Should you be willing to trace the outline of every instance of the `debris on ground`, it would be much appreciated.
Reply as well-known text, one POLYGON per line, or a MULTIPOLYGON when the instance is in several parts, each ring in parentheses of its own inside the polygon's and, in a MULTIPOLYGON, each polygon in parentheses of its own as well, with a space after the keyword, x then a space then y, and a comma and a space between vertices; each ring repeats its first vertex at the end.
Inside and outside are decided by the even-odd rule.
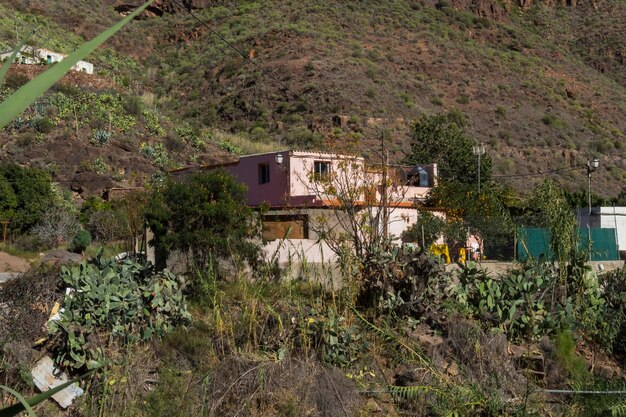
MULTIPOLYGON (((43 356, 35 365, 31 370, 34 383, 42 393, 65 383, 69 380, 66 374, 58 369, 55 365, 52 359, 48 356, 43 356)), ((51 397, 64 409, 71 405, 74 399, 82 395, 85 391, 75 383, 58 392, 51 397)))

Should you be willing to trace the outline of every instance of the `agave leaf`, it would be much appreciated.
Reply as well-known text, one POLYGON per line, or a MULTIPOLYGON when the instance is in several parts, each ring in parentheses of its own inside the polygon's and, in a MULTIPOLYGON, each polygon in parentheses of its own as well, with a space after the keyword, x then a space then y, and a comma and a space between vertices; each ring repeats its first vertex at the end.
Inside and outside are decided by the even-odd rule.
POLYGON ((126 17, 97 36, 93 39, 83 44, 75 51, 61 61, 54 64, 46 71, 27 83, 0 104, 0 129, 4 128, 8 124, 68 72, 78 61, 82 60, 113 35, 151 4, 155 0, 149 0, 126 17))
POLYGON ((23 411, 27 411, 31 417, 36 417, 35 413, 32 411, 32 407, 42 402, 71 385, 81 380, 95 371, 95 369, 79 377, 73 379, 69 381, 26 400, 17 392, 7 387, 0 385, 1 388, 9 392, 18 398, 19 402, 0 411, 0 417, 11 417, 16 416, 23 411))
POLYGON ((28 36, 24 38, 23 42, 17 46, 10 57, 6 60, 4 64, 0 70, 0 84, 2 83, 11 65, 15 59, 17 55, 35 32, 35 28, 28 36))
POLYGON ((17 398, 19 402, 15 405, 21 407, 21 409, 16 408, 16 409, 12 414, 9 410, 11 407, 0 410, 0 416, 5 417, 5 411, 7 412, 6 416, 12 416, 16 415, 25 410, 28 413, 29 417, 36 417, 36 415, 32 409, 28 402, 21 394, 14 390, 4 385, 0 385, 0 389, 8 392, 12 395, 17 398))

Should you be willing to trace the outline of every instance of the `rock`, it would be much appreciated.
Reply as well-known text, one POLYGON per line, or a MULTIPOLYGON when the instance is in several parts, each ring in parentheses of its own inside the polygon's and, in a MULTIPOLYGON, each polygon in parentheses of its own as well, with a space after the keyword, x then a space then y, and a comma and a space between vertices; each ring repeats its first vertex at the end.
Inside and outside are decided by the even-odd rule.
MULTIPOLYGON (((141 18, 147 18, 161 16, 164 14, 174 14, 182 11, 180 6, 175 2, 171 0, 157 0, 141 14, 141 18)), ((119 13, 123 15, 127 15, 144 2, 140 0, 118 0, 114 6, 114 9, 119 13)), ((188 10, 201 9, 208 7, 212 3, 208 0, 181 0, 182 6, 188 10)))
POLYGON ((528 350, 528 349, 522 346, 515 345, 513 344, 509 344, 508 349, 508 353, 515 358, 520 358, 524 356, 528 350))
POLYGON ((601 364, 597 365, 593 368, 593 374, 600 377, 608 379, 611 379, 615 377, 617 373, 613 368, 607 365, 601 364))
POLYGON ((426 346, 428 351, 430 351, 435 347, 441 345, 444 341, 444 340, 441 336, 437 335, 423 334, 418 334, 417 337, 418 340, 421 344, 426 346))
POLYGON ((384 124, 384 119, 382 118, 373 118, 371 117, 367 119, 366 123, 368 126, 375 127, 380 126, 384 124))
POLYGON ((42 261, 48 263, 55 264, 78 263, 82 261, 82 256, 78 254, 70 252, 66 250, 54 250, 49 252, 43 257, 42 261))
POLYGON ((433 352, 434 348, 444 343, 444 339, 440 335, 435 335, 432 329, 425 323, 421 323, 411 332, 410 337, 417 340, 420 344, 425 347, 427 352, 433 352))
POLYGON ((452 376, 458 376, 460 372, 459 369, 458 364, 457 366, 456 362, 452 362, 448 367, 447 369, 447 373, 452 376))
POLYGON ((362 410, 364 412, 368 415, 377 414, 382 412, 382 409, 374 399, 370 398, 366 403, 362 410))

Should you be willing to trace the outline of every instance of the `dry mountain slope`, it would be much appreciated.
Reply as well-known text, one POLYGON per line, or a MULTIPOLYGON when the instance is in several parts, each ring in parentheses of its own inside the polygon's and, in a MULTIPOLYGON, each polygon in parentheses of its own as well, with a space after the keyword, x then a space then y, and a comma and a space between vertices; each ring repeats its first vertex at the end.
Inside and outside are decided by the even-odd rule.
MULTIPOLYGON (((581 1, 576 3, 464 1, 388 1, 344 2, 203 1, 183 3, 200 19, 261 65, 271 76, 264 75, 174 2, 160 0, 151 14, 134 24, 110 44, 114 50, 134 58, 138 68, 132 72, 139 93, 154 98, 153 104, 173 120, 183 119, 198 127, 221 127, 263 144, 278 140, 282 146, 315 147, 326 146, 363 151, 375 158, 381 128, 392 130, 394 159, 399 161, 407 149, 411 124, 418 116, 456 109, 466 115, 468 132, 478 141, 484 142, 495 161, 495 175, 523 190, 535 177, 526 175, 563 168, 558 179, 571 189, 583 190, 585 173, 580 165, 588 156, 600 156, 602 166, 594 177, 595 189, 605 196, 618 194, 626 178, 626 150, 624 146, 626 91, 625 47, 626 43, 626 4, 623 0, 581 1), (333 116, 340 126, 328 122, 333 116)), ((135 2, 105 1, 92 10, 79 0, 65 2, 56 9, 48 7, 51 1, 10 1, 24 13, 42 14, 66 29, 86 36, 116 18, 116 11, 135 2)))

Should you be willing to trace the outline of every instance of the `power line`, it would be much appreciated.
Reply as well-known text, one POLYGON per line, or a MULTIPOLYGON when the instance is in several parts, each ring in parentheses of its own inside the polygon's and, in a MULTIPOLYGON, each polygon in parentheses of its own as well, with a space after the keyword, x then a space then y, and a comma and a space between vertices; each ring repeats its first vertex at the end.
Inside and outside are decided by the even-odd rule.
POLYGON ((557 173, 568 172, 574 170, 580 169, 581 163, 573 167, 566 167, 553 170, 537 172, 535 173, 518 174, 504 175, 494 175, 490 178, 515 178, 530 177, 539 176, 557 173))

